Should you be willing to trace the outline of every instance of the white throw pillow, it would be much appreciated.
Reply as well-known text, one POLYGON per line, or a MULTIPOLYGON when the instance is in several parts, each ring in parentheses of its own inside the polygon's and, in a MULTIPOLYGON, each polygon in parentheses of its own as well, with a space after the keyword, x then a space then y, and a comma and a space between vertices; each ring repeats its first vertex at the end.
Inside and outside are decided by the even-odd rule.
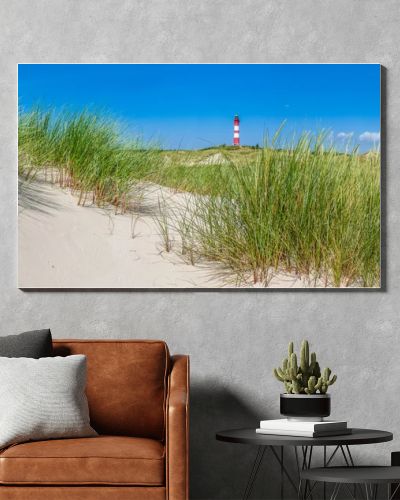
POLYGON ((86 355, 73 355, 71 356, 35 359, 25 358, 12 358, 0 357, 0 449, 12 444, 23 442, 59 438, 91 437, 97 435, 90 425, 88 404, 85 392, 86 380, 86 355))

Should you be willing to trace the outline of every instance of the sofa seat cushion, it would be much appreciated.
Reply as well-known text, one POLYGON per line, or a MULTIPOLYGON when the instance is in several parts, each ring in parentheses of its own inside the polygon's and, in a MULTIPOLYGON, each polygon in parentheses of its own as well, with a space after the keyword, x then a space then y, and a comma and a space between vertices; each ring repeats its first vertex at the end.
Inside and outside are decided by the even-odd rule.
POLYGON ((16 445, 6 449, 0 453, 0 484, 13 484, 84 485, 88 484, 109 485, 135 485, 158 486, 165 484, 165 452, 164 445, 158 441, 145 438, 141 438, 114 436, 97 436, 99 437, 53 440, 32 442, 16 445))

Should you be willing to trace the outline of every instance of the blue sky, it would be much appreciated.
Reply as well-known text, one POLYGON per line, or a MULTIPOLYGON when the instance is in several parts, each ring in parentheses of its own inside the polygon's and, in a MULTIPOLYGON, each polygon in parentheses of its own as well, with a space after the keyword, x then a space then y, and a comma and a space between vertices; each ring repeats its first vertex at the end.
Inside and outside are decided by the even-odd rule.
POLYGON ((361 151, 367 151, 379 144, 380 122, 380 65, 128 65, 19 65, 19 104, 25 111, 36 105, 62 107, 77 110, 87 107, 111 114, 125 123, 130 134, 142 134, 146 139, 158 140, 166 148, 200 148, 224 143, 231 144, 233 115, 238 112, 240 119, 241 144, 262 144, 266 133, 272 135, 285 119, 284 135, 288 136, 305 131, 329 130, 338 147, 343 148, 349 141, 360 146, 361 151))

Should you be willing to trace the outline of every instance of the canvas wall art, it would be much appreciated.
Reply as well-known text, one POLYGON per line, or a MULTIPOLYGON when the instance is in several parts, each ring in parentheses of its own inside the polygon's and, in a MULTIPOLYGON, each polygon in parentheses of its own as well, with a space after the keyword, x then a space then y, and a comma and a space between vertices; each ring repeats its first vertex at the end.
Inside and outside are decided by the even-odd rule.
POLYGON ((178 65, 89 65, 21 64, 18 69, 18 117, 19 251, 18 287, 25 289, 107 289, 342 288, 379 288, 381 279, 381 232, 380 87, 381 69, 379 65, 248 65, 244 64, 178 65))

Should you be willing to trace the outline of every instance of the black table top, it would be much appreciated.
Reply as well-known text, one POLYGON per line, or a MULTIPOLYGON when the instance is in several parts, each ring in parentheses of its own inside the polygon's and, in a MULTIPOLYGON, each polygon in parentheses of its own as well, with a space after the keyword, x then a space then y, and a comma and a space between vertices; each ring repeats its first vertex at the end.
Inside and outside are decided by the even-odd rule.
POLYGON ((301 475, 302 479, 314 481, 326 482, 359 484, 362 483, 371 483, 375 484, 382 483, 400 482, 400 466, 365 466, 363 467, 336 467, 318 468, 302 471, 301 475))
POLYGON ((393 439, 393 434, 389 432, 380 430, 363 429, 353 428, 352 434, 322 437, 315 438, 280 435, 275 435, 257 434, 255 428, 246 428, 244 429, 236 429, 221 431, 216 434, 216 439, 220 441, 235 443, 258 445, 259 446, 324 446, 347 445, 355 445, 379 443, 390 441, 393 439))

